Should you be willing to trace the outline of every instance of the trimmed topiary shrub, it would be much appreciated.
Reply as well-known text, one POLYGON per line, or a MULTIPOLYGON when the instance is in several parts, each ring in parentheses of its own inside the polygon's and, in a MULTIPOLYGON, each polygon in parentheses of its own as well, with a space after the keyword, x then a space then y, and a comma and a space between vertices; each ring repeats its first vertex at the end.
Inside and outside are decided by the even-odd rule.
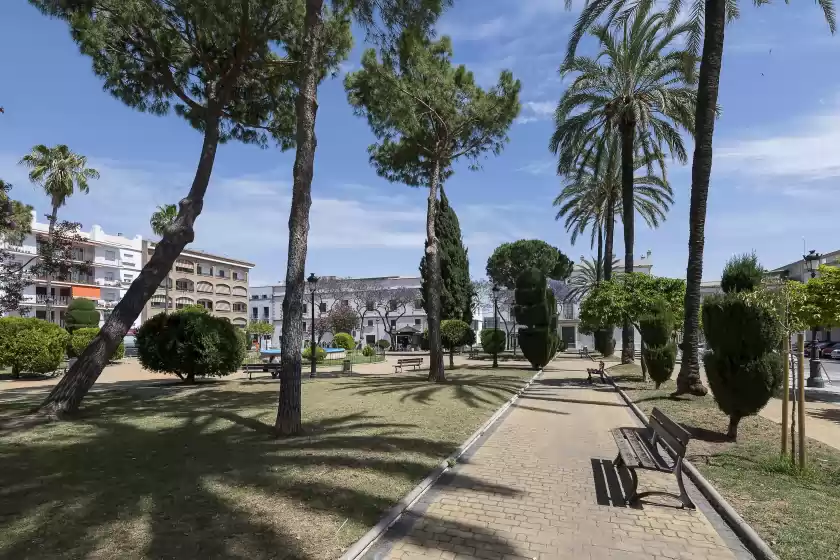
POLYGON ((96 309, 94 301, 86 298, 73 298, 69 304, 65 316, 65 326, 67 331, 72 334, 76 329, 83 328, 99 328, 100 314, 96 309))
POLYGON ((748 291, 752 291, 761 284, 765 271, 758 261, 756 254, 754 252, 735 256, 728 260, 722 273, 721 282, 721 288, 724 293, 728 293, 748 291))
POLYGON ((676 344, 672 339, 672 334, 674 330, 674 317, 664 300, 658 300, 653 304, 651 313, 640 318, 639 325, 643 343, 642 352, 642 357, 651 378, 655 383, 657 389, 672 376, 676 358, 677 349, 676 344))
POLYGON ((375 355, 376 351, 374 347, 370 345, 366 345, 362 350, 362 355, 366 357, 371 357, 375 355))
POLYGON ((566 341, 559 338, 558 337, 557 352, 564 352, 568 349, 568 345, 566 341))
POLYGON ((378 348, 383 351, 383 352, 387 350, 391 347, 391 343, 389 340, 385 339, 380 339, 377 343, 378 348))
MULTIPOLYGON (((95 328, 88 327, 76 329, 70 336, 67 352, 69 357, 78 357, 93 340, 98 335, 100 328, 95 328)), ((119 360, 124 357, 125 349, 124 343, 121 341, 110 360, 119 360)))
MULTIPOLYGON (((315 354, 316 364, 323 363, 326 358, 326 350, 319 346, 315 346, 316 351, 315 354)), ((302 353, 302 361, 306 363, 311 363, 311 346, 307 346, 302 353)))
POLYGON ((604 357, 608 357, 613 355, 615 351, 616 342, 613 336, 613 332, 609 330, 600 330, 593 333, 593 339, 595 350, 604 357))
POLYGON ((555 356, 559 343, 559 337, 557 333, 557 317, 556 302, 553 292, 547 289, 547 281, 545 275, 536 268, 529 268, 520 275, 516 283, 514 312, 518 323, 524 326, 518 330, 519 347, 534 369, 539 369, 543 367, 555 356))
POLYGON ((493 356, 493 367, 497 367, 497 358, 498 354, 504 351, 506 347, 506 332, 500 329, 484 329, 480 331, 480 338, 483 351, 493 356))
POLYGON ((781 328, 768 309, 750 302, 736 293, 706 297, 703 306, 703 324, 708 350, 703 358, 711 392, 720 410, 729 416, 730 421, 727 435, 733 440, 737 439, 738 426, 741 418, 758 413, 779 389, 783 373, 783 359, 775 351, 779 346, 782 335, 781 328))
POLYGON ((470 327, 468 327, 468 330, 463 340, 463 345, 469 346, 472 348, 475 344, 477 340, 476 334, 474 330, 470 327))
POLYGON ((46 373, 56 371, 64 357, 69 338, 68 333, 58 325, 37 318, 4 317, 0 319, 0 367, 11 367, 13 377, 17 378, 23 372, 36 373, 46 373))
POLYGON ((175 374, 187 383, 193 383, 196 376, 225 376, 235 372, 242 363, 245 353, 243 342, 237 328, 226 319, 199 312, 179 312, 155 315, 141 326, 136 336, 139 359, 143 367, 152 371, 175 374))
POLYGON ((353 338, 350 334, 342 332, 338 332, 333 338, 332 343, 335 348, 342 348, 348 351, 353 349, 355 346, 355 342, 353 338))
POLYGON ((442 346, 449 351, 449 363, 450 367, 454 367, 454 348, 465 345, 468 337, 468 333, 472 332, 470 327, 466 322, 455 319, 441 321, 441 336, 442 346))

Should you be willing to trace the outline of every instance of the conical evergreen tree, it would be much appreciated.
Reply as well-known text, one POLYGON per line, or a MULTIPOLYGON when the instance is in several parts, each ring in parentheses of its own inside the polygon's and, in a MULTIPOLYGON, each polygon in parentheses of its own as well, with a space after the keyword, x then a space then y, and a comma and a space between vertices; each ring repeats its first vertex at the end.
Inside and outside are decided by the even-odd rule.
MULTIPOLYGON (((472 287, 469 275, 469 264, 467 250, 464 246, 458 218, 442 187, 441 197, 437 204, 437 211, 435 217, 435 225, 441 264, 442 289, 441 296, 441 320, 456 319, 472 324, 472 287)), ((424 255, 420 264, 422 298, 424 310, 426 306, 426 292, 428 284, 426 260, 424 255)))

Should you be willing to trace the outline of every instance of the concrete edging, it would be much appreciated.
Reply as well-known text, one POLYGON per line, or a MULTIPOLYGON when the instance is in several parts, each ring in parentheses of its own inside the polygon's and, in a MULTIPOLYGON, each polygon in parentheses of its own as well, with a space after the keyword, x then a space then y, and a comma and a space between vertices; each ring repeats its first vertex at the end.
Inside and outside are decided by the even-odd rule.
POLYGON ((439 466, 434 469, 379 520, 376 525, 367 532, 344 552, 339 560, 355 560, 360 557, 393 525, 401 518, 403 514, 419 500, 435 483, 442 476, 451 469, 450 462, 456 462, 487 430, 491 428, 510 407, 532 384, 544 371, 540 368, 520 390, 507 401, 454 452, 445 459, 439 466))
MULTIPOLYGON (((759 560, 778 560, 780 559, 755 531, 732 507, 702 475, 690 461, 683 459, 684 472, 736 534, 753 555, 759 560)), ((610 368, 606 368, 605 375, 608 381, 624 400, 639 419, 648 428, 649 426, 646 416, 621 388, 616 385, 611 376, 607 373, 610 368)), ((673 456, 672 451, 665 446, 666 451, 673 456)))

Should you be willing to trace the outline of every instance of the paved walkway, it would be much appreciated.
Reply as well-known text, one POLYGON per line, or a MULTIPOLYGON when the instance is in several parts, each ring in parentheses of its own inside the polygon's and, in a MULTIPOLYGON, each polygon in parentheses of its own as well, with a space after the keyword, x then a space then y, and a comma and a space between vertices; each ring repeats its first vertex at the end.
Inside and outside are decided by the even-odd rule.
MULTIPOLYGON (((840 450, 840 407, 837 403, 827 402, 805 401, 806 420, 805 424, 807 437, 817 440, 836 449, 840 450)), ((768 403, 760 412, 760 415, 779 424, 782 422, 782 400, 773 398, 768 403)), ((792 412, 792 401, 789 405, 792 412)))
MULTIPOLYGON (((584 384, 586 362, 573 359, 560 359, 529 389, 482 444, 417 503, 367 554, 368 559, 460 558, 509 559, 560 559, 593 560, 604 558, 640 559, 718 559, 751 558, 725 528, 716 530, 723 523, 711 513, 709 518, 702 512, 709 509, 694 489, 689 491, 702 508, 696 511, 677 509, 669 498, 655 498, 638 508, 626 507, 619 482, 620 478, 610 464, 617 452, 609 428, 636 424, 630 412, 612 389, 584 384)), ((673 475, 641 472, 640 489, 664 489, 677 492, 673 475)))

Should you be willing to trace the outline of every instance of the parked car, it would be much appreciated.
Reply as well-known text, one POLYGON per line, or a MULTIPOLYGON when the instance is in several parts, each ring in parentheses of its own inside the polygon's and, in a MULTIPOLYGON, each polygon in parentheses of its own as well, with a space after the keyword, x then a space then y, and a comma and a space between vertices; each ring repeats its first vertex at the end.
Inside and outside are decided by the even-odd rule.
POLYGON ((131 335, 126 335, 123 339, 125 350, 124 357, 137 357, 138 353, 135 336, 131 335))
POLYGON ((834 359, 840 359, 840 347, 836 347, 838 348, 833 349, 831 354, 831 358, 834 359))
POLYGON ((821 348, 820 356, 823 358, 830 358, 833 350, 839 348, 840 348, 840 342, 833 342, 821 348))
MULTIPOLYGON (((810 342, 806 342, 805 345, 804 353, 805 357, 810 357, 810 352, 813 346, 810 342)), ((832 344, 831 342, 817 342, 816 346, 818 349, 822 349, 823 347, 827 345, 832 344)))

